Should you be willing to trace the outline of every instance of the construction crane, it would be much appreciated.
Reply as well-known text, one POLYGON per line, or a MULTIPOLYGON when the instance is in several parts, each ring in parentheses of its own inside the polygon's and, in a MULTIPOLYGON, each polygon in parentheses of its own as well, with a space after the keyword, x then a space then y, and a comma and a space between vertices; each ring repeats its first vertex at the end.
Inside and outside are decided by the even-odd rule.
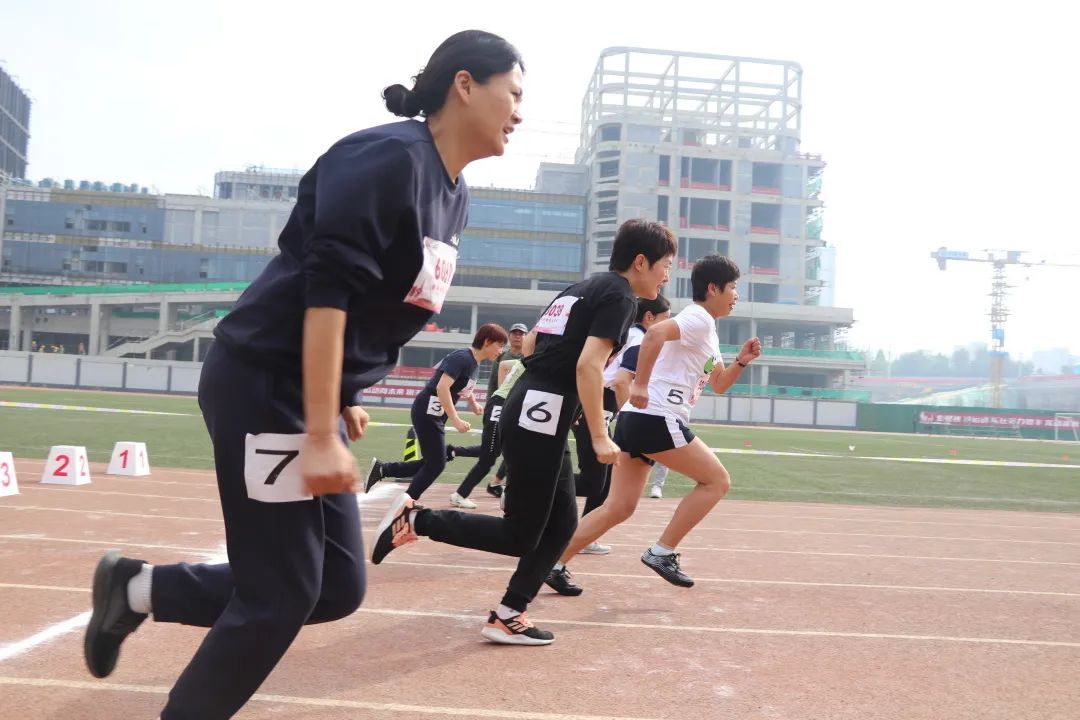
POLYGON ((991 321, 991 372, 992 406, 999 409, 1002 405, 1004 364, 1007 353, 1005 349, 1005 325, 1008 315, 1006 300, 1009 287, 1006 276, 1007 266, 1075 268, 1080 268, 1079 264, 1049 262, 1045 260, 1029 260, 1021 257, 1027 251, 1015 251, 985 250, 980 253, 972 253, 965 251, 952 250, 942 247, 931 253, 931 257, 937 261, 940 270, 945 271, 947 261, 956 261, 989 263, 993 266, 990 315, 991 321))

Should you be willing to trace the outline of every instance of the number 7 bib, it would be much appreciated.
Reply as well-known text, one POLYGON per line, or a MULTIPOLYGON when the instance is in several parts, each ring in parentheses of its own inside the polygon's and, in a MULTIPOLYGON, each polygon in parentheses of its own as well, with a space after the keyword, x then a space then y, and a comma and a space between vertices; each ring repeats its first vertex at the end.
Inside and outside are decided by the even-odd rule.
POLYGON ((249 499, 269 503, 306 501, 314 498, 304 484, 300 471, 299 457, 305 434, 282 434, 264 433, 257 435, 246 434, 244 475, 249 499))

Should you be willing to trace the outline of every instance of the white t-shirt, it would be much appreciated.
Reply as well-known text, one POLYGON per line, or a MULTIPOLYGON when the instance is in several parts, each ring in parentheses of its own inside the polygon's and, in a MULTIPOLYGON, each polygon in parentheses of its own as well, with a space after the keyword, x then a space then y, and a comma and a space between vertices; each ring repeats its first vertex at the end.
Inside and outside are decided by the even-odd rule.
POLYGON ((638 410, 627 402, 621 411, 671 416, 689 424, 691 410, 704 388, 708 378, 720 357, 719 342, 714 319, 704 308, 692 303, 673 318, 680 330, 679 340, 665 342, 654 365, 648 388, 649 400, 647 408, 638 410))
POLYGON ((630 348, 640 345, 644 337, 645 332, 640 325, 634 324, 628 331, 627 339, 625 344, 621 350, 613 357, 605 367, 603 372, 604 388, 612 388, 623 357, 630 348))

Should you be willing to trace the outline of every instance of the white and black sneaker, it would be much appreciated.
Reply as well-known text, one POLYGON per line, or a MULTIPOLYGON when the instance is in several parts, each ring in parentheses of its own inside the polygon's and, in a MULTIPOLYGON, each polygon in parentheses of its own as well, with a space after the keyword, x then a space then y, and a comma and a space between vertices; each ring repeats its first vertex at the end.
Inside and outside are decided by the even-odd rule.
POLYGON ((504 620, 498 617, 496 611, 491 611, 488 620, 481 633, 488 640, 496 643, 505 644, 532 645, 546 645, 552 643, 555 638, 553 633, 536 628, 524 612, 504 620))
POLYGON ((382 467, 383 463, 376 458, 372 458, 372 462, 365 482, 364 489, 365 493, 369 492, 372 487, 383 479, 382 474, 382 467))
POLYGON ((372 548, 371 561, 376 565, 381 563, 386 556, 393 550, 404 545, 417 541, 418 537, 412 525, 410 518, 413 511, 424 510, 424 506, 418 504, 406 493, 402 493, 391 505, 375 532, 375 537, 372 548))
POLYGON ((681 570, 679 561, 680 553, 673 553, 666 555, 655 555, 649 547, 641 557, 641 561, 670 583, 682 587, 691 587, 695 584, 692 579, 681 570))

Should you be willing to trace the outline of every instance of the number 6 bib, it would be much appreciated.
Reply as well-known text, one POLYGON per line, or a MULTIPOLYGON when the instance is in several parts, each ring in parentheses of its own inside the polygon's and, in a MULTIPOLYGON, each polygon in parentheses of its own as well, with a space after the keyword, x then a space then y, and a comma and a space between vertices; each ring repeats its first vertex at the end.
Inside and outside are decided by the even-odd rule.
POLYGON ((539 433, 555 437, 562 407, 563 397, 557 394, 531 389, 527 391, 518 422, 520 427, 539 433))
POLYGON ((269 503, 306 501, 314 498, 307 489, 300 473, 299 457, 305 434, 284 434, 264 433, 257 435, 247 434, 245 442, 245 457, 244 474, 249 499, 269 503))

